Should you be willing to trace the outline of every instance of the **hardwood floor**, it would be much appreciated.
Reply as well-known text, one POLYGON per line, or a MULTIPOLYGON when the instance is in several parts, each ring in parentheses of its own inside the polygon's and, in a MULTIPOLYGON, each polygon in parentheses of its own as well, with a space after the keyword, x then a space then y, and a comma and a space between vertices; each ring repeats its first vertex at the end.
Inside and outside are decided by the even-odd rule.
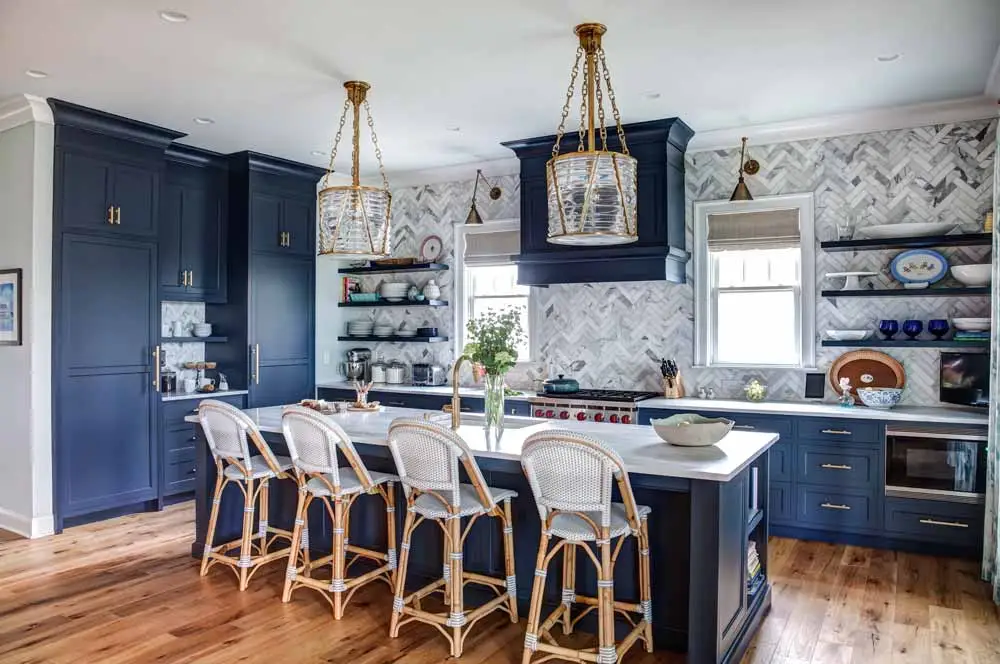
MULTIPOLYGON (((333 621, 327 604, 315 593, 298 592, 289 605, 279 602, 284 567, 278 563, 254 579, 246 593, 237 593, 234 575, 217 567, 203 580, 189 552, 193 509, 186 503, 155 514, 137 515, 77 528, 48 539, 0 541, 0 663, 98 662, 102 664, 198 662, 377 663, 437 664, 448 661, 447 643, 431 626, 407 625, 396 640, 386 638, 391 598, 384 586, 369 586, 352 601, 342 622, 333 621)), ((976 562, 895 553, 845 546, 775 539, 770 550, 775 604, 745 662, 777 664, 875 662, 957 662, 979 664, 1000 662, 1000 616, 979 576, 976 562)), ((461 663, 515 664, 520 661, 524 624, 512 625, 501 615, 484 619, 467 643, 461 663)), ((625 664, 681 663, 684 656, 631 651, 625 664)))

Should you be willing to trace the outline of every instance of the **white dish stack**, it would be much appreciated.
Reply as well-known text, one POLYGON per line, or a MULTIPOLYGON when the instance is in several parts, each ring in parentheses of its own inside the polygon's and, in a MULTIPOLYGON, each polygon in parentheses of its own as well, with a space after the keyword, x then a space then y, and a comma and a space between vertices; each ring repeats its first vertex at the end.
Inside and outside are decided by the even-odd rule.
POLYGON ((409 284, 405 282, 387 282, 382 283, 379 289, 379 293, 382 298, 391 302, 399 302, 407 299, 407 293, 409 288, 409 284))
POLYGON ((374 324, 371 320, 363 320, 361 321, 349 321, 347 327, 347 332, 348 336, 357 337, 367 337, 372 336, 374 324))

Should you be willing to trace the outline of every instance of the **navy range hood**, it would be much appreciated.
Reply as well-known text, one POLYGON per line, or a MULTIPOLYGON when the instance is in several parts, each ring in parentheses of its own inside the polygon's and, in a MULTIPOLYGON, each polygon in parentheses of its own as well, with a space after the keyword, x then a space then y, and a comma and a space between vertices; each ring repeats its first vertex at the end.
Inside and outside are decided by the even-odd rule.
MULTIPOLYGON (((518 282, 523 285, 546 285, 572 283, 664 280, 677 283, 685 283, 685 266, 691 255, 686 249, 685 222, 684 154, 694 132, 678 117, 623 125, 630 153, 637 159, 637 219, 638 241, 630 244, 589 247, 559 245, 547 243, 548 221, 548 206, 545 168, 555 140, 553 135, 501 143, 514 151, 520 161, 521 209, 521 251, 518 261, 518 282)), ((561 154, 577 150, 579 139, 576 131, 565 134, 561 142, 561 154)), ((609 149, 620 150, 616 129, 611 126, 607 133, 609 149)))

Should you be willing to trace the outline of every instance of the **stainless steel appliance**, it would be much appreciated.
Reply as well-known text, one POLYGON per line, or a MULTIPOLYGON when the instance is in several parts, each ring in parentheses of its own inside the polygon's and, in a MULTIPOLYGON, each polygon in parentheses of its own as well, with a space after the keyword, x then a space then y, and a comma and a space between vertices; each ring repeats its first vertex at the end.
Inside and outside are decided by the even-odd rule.
POLYGON ((406 377, 406 365, 399 361, 392 361, 386 369, 386 382, 389 384, 404 384, 406 377))
POLYGON ((571 394, 559 395, 540 393, 530 399, 533 417, 566 420, 589 421, 610 423, 633 424, 637 422, 637 403, 645 399, 659 397, 659 393, 655 392, 616 390, 584 389, 571 394))
POLYGON ((371 381, 371 350, 364 348, 354 348, 346 351, 346 361, 340 364, 340 372, 348 380, 371 381))
POLYGON ((958 502, 979 503, 984 501, 985 493, 987 458, 987 437, 984 429, 920 427, 911 426, 901 427, 889 426, 886 432, 885 491, 886 496, 958 502))
POLYGON ((447 373, 444 367, 436 364, 418 363, 412 364, 411 381, 413 385, 430 386, 441 386, 447 384, 447 373))

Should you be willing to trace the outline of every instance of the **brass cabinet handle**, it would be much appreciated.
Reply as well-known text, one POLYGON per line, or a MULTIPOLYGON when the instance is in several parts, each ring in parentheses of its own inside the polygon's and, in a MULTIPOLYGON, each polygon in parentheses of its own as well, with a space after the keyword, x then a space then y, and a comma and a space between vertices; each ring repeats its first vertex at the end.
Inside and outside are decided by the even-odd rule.
POLYGON ((850 506, 843 504, 834 504, 824 502, 820 506, 826 509, 843 510, 850 510, 851 508, 850 506))
POLYGON ((844 470, 852 470, 852 466, 848 465, 823 463, 820 467, 825 469, 844 470))
POLYGON ((821 432, 825 434, 836 435, 852 435, 852 432, 849 430, 827 429, 823 429, 821 432))
POLYGON ((286 231, 285 234, 285 246, 290 248, 291 244, 291 236, 290 232, 286 231))
POLYGON ((735 425, 734 424, 733 429, 750 430, 755 430, 755 426, 749 425, 735 425))
POLYGON ((182 286, 187 286, 188 284, 188 273, 185 269, 182 273, 182 286))
POLYGON ((161 349, 159 345, 156 345, 152 354, 154 359, 154 374, 153 385, 156 392, 160 392, 160 369, 161 349))
POLYGON ((188 281, 187 285, 191 287, 195 286, 194 285, 194 276, 193 270, 189 270, 188 273, 188 281))
POLYGON ((928 518, 926 519, 921 519, 918 521, 922 524, 958 528, 967 528, 970 526, 966 523, 960 522, 953 522, 941 521, 928 518))
POLYGON ((285 245, 285 233, 283 232, 279 232, 279 246, 284 247, 285 245))
POLYGON ((115 219, 114 223, 117 225, 121 225, 121 211, 120 207, 115 207, 115 219))
POLYGON ((260 352, 260 348, 259 344, 255 344, 253 349, 254 363, 253 379, 255 384, 259 385, 260 382, 259 377, 259 370, 260 362, 259 358, 260 352))
POLYGON ((108 210, 107 223, 111 225, 115 225, 114 216, 114 207, 109 205, 108 210))

